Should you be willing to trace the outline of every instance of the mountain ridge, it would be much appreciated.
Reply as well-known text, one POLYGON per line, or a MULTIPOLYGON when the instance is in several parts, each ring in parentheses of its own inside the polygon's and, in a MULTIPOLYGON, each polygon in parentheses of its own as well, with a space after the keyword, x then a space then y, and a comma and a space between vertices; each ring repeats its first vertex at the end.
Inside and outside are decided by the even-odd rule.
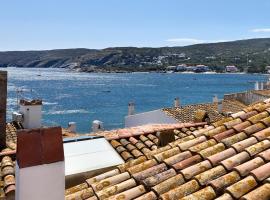
POLYGON ((207 65, 213 70, 218 71, 227 65, 236 65, 241 71, 256 72, 265 72, 265 66, 270 65, 270 38, 257 38, 253 39, 241 40, 224 42, 197 44, 187 46, 163 47, 110 47, 102 49, 75 48, 69 49, 38 50, 24 51, 0 51, 0 67, 7 67, 11 66, 20 67, 55 67, 76 69, 79 71, 96 72, 123 71, 157 71, 164 70, 167 66, 183 64, 192 65, 202 64, 207 65))

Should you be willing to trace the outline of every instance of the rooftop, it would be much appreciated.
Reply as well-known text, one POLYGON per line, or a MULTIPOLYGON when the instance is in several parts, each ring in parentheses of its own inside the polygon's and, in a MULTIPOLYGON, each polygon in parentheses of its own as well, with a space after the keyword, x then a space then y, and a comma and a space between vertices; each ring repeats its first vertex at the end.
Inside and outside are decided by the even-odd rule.
MULTIPOLYGON (((164 147, 149 149, 151 151, 144 153, 140 151, 142 155, 129 160, 112 170, 86 180, 82 183, 66 190, 66 199, 170 199, 176 199, 191 200, 198 199, 210 200, 215 198, 220 200, 231 199, 260 199, 265 200, 270 199, 270 104, 270 99, 247 107, 240 111, 207 126, 202 125, 198 125, 199 128, 174 127, 173 129, 178 138, 164 147)), ((134 132, 130 129, 125 131, 125 140, 121 137, 122 131, 108 134, 108 139, 117 147, 123 147, 130 150, 131 144, 134 146, 141 143, 148 141, 155 144, 155 134, 148 135, 144 137, 144 133, 139 135, 140 140, 134 140, 134 132)))

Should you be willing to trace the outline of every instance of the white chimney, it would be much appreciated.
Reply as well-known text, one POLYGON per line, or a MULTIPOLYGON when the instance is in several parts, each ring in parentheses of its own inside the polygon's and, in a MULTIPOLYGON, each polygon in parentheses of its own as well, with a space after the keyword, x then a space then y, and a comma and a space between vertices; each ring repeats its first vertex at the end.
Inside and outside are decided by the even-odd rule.
POLYGON ((52 128, 35 129, 27 130, 25 129, 18 131, 16 160, 16 188, 15 199, 18 200, 65 200, 65 170, 64 155, 62 137, 62 131, 61 127, 54 127, 52 128))
POLYGON ((134 115, 135 113, 135 106, 134 102, 130 102, 128 105, 128 115, 134 115))
POLYGON ((20 106, 19 111, 22 115, 23 113, 23 121, 22 123, 24 128, 29 129, 36 128, 40 128, 41 126, 42 107, 42 101, 40 100, 31 100, 33 101, 20 100, 20 106))
POLYGON ((104 130, 103 126, 103 122, 102 122, 98 120, 94 120, 92 123, 92 131, 95 132, 103 131, 104 130))
POLYGON ((176 108, 180 107, 180 101, 179 97, 176 97, 174 100, 174 107, 176 108))
POLYGON ((254 87, 255 90, 259 90, 259 82, 257 80, 255 83, 255 89, 254 87))
POLYGON ((219 96, 215 95, 213 97, 213 103, 218 103, 219 99, 218 101, 218 97, 219 96))
POLYGON ((76 133, 76 122, 69 122, 68 125, 68 130, 73 133, 76 133))

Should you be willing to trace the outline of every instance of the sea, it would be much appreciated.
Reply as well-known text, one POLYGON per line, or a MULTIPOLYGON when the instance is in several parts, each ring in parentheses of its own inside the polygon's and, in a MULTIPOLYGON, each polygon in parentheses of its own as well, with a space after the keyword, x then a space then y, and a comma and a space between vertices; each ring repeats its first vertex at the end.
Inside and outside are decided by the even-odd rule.
POLYGON ((211 102, 214 95, 217 95, 219 99, 222 99, 224 94, 238 92, 253 89, 255 81, 264 81, 268 79, 268 75, 256 74, 188 74, 166 73, 86 73, 76 72, 64 69, 46 68, 39 69, 33 68, 0 68, 8 71, 8 94, 7 117, 10 121, 12 112, 17 111, 18 106, 17 100, 22 98, 29 99, 34 99, 38 98, 43 100, 42 118, 43 124, 49 126, 60 125, 67 128, 69 122, 76 122, 77 126, 77 131, 81 133, 90 133, 93 120, 99 120, 103 122, 105 129, 114 129, 124 127, 124 118, 127 114, 129 102, 134 102, 136 113, 144 112, 167 107, 173 106, 174 98, 179 96, 181 105, 193 104, 205 102, 211 102))

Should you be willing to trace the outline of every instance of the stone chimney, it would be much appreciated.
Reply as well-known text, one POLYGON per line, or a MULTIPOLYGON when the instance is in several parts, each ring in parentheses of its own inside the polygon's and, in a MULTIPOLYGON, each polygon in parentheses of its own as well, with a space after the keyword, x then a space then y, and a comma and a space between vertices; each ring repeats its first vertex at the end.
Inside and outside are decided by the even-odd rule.
POLYGON ((0 149, 2 149, 6 147, 6 113, 7 95, 7 72, 5 71, 0 71, 0 149))
POLYGON ((180 107, 180 101, 179 97, 176 97, 174 100, 174 107, 176 108, 180 107))
POLYGON ((135 106, 134 102, 130 102, 128 105, 128 115, 134 115, 135 113, 135 106))
POLYGON ((62 131, 61 127, 52 127, 50 128, 35 129, 27 130, 28 129, 19 130, 17 135, 16 172, 16 188, 15 199, 18 200, 64 200, 65 196, 64 194, 65 188, 65 170, 64 155, 62 137, 62 131))

